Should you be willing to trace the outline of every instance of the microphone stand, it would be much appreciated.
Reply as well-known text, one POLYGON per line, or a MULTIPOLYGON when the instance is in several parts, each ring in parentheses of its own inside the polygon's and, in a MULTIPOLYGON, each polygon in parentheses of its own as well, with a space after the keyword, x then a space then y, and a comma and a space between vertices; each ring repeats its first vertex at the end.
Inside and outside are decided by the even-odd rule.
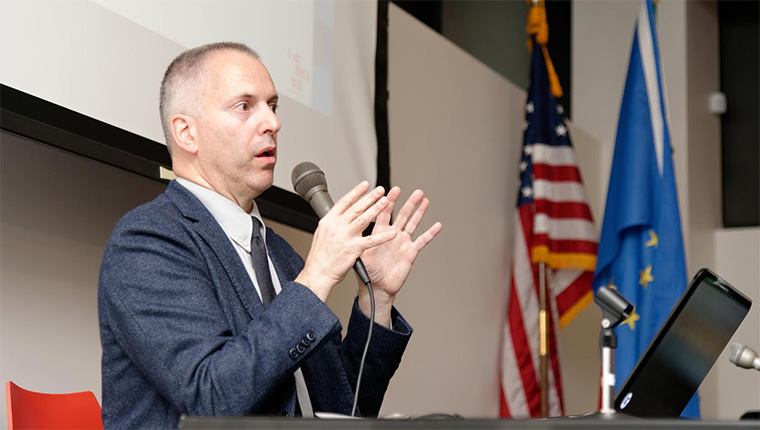
POLYGON ((621 294, 603 285, 598 290, 595 296, 595 302, 602 308, 601 330, 599 340, 602 358, 601 393, 602 397, 600 410, 592 414, 582 417, 586 419, 603 419, 607 420, 618 419, 628 419, 633 417, 616 412, 614 405, 615 376, 614 369, 614 351, 617 345, 617 337, 613 329, 628 318, 633 310, 633 306, 621 294))
POLYGON ((617 345, 617 337, 613 329, 617 324, 613 324, 607 312, 603 312, 603 317, 601 323, 601 329, 599 341, 601 349, 602 358, 601 395, 602 397, 600 411, 601 414, 615 414, 614 401, 614 393, 616 380, 614 369, 615 350, 617 345))

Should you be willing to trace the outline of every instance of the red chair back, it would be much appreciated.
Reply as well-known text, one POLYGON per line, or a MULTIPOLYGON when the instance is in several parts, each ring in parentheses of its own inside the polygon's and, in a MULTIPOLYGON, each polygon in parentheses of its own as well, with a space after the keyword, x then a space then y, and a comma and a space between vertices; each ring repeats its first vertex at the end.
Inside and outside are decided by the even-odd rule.
POLYGON ((35 392, 26 390, 9 381, 6 386, 6 393, 8 420, 8 429, 103 429, 101 414, 101 408, 95 396, 91 391, 63 394, 51 394, 35 392))

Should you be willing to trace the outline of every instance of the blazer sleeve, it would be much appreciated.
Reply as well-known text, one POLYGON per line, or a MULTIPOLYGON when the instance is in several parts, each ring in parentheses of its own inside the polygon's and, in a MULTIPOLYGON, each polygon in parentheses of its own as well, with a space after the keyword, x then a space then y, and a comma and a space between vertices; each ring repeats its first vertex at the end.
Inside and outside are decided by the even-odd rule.
MULTIPOLYGON (((363 371, 358 408, 364 417, 377 417, 389 383, 399 366, 404 352, 412 333, 412 328, 394 306, 391 318, 393 330, 373 322, 373 332, 363 371)), ((355 389, 360 364, 370 322, 369 318, 361 311, 355 299, 346 335, 341 345, 341 355, 351 386, 355 389)))
MULTIPOLYGON (((336 336, 312 354, 303 364, 302 368, 307 384, 314 411, 326 411, 350 414, 362 355, 369 327, 370 320, 360 309, 355 298, 345 337, 342 341, 336 336)), ((394 307, 391 318, 393 330, 389 329, 377 323, 373 323, 373 333, 364 368, 358 405, 358 410, 361 415, 367 417, 377 416, 390 380, 399 366, 404 351, 412 333, 412 328, 394 307)), ((284 240, 269 229, 267 238, 271 234, 272 248, 280 252, 278 261, 292 261, 300 258, 284 240)))
POLYGON ((259 413, 265 409, 269 394, 288 378, 310 352, 331 338, 338 337, 341 329, 338 318, 312 293, 302 285, 291 282, 269 306, 240 321, 245 308, 230 302, 238 301, 221 264, 216 261, 203 239, 182 223, 167 223, 158 215, 129 216, 117 226, 105 251, 99 282, 99 308, 101 327, 105 326, 120 350, 116 355, 125 355, 148 381, 178 412, 196 415, 237 415, 259 413), (312 340, 303 353, 295 355, 292 350, 307 335, 312 340))

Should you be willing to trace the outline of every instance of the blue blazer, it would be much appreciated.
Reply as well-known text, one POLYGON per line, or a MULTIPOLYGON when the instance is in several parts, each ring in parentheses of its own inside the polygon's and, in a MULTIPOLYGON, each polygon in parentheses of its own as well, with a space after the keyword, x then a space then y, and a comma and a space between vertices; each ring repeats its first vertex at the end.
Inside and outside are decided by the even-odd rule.
MULTIPOLYGON (((173 181, 162 195, 128 213, 115 227, 104 254, 99 280, 98 303, 102 349, 102 409, 105 428, 176 428, 180 414, 201 415, 294 415, 297 410, 293 371, 302 368, 314 410, 350 414, 353 392, 369 321, 354 303, 346 337, 342 340, 340 320, 306 287, 293 281, 302 269, 304 260, 279 236, 267 228, 267 246, 283 290, 265 309, 229 238, 201 202, 182 186, 173 181)), ((393 331, 376 324, 363 375, 359 409, 364 416, 377 416, 390 379, 398 366, 412 329, 394 308, 393 331)))

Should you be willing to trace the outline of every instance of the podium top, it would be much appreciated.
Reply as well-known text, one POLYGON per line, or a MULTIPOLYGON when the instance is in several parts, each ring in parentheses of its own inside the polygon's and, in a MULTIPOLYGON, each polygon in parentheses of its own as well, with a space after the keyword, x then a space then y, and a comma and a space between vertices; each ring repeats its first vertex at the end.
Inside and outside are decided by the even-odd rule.
POLYGON ((735 421, 710 421, 675 419, 639 419, 620 415, 619 419, 600 419, 590 416, 524 420, 472 419, 446 420, 375 419, 353 419, 349 420, 266 417, 194 417, 182 416, 179 423, 179 428, 185 430, 216 429, 268 429, 297 430, 390 429, 485 429, 619 429, 623 430, 646 429, 757 429, 760 422, 755 420, 735 421))

